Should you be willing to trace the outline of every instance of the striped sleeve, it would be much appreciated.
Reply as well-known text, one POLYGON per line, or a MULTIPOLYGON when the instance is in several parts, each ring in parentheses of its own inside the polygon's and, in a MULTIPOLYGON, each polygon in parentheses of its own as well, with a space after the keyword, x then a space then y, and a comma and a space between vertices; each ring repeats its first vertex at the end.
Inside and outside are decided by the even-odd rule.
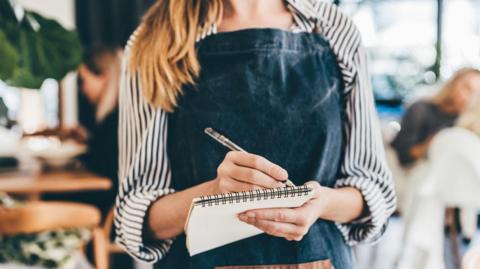
POLYGON ((336 183, 336 187, 355 187, 361 191, 368 210, 367 216, 352 223, 342 224, 338 223, 337 226, 350 246, 362 242, 369 243, 377 241, 385 230, 389 218, 396 208, 396 198, 391 174, 387 166, 379 123, 375 109, 373 96, 367 72, 366 59, 366 54, 363 47, 359 47, 354 57, 355 64, 359 67, 350 91, 346 98, 346 119, 344 125, 344 133, 346 140, 346 145, 344 158, 341 168, 341 175, 336 183))
POLYGON ((349 245, 376 241, 384 232, 389 218, 396 208, 396 199, 392 176, 386 161, 378 117, 375 108, 373 94, 368 72, 366 52, 361 43, 361 37, 358 29, 351 19, 338 10, 335 5, 318 0, 292 1, 297 4, 297 9, 308 19, 315 22, 319 32, 325 36, 336 55, 344 83, 345 89, 345 107, 344 136, 346 141, 344 158, 340 170, 340 176, 337 181, 335 187, 355 187, 362 193, 368 214, 364 217, 351 223, 336 223, 339 229, 349 245))
POLYGON ((123 62, 119 101, 119 172, 120 186, 116 201, 114 222, 116 235, 116 242, 133 256, 146 262, 155 262, 163 257, 168 252, 173 240, 157 241, 147 244, 144 240, 144 223, 149 206, 160 197, 175 192, 170 187, 170 170, 168 161, 166 157, 166 140, 167 114, 161 109, 153 107, 146 102, 142 95, 137 77, 127 72, 127 64, 129 52, 129 44, 127 46, 123 62))

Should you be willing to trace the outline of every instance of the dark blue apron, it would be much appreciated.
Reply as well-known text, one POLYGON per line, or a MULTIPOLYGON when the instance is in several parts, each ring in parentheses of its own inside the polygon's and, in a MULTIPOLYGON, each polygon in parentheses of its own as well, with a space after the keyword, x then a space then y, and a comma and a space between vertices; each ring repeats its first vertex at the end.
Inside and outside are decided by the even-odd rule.
MULTIPOLYGON (((168 154, 172 171, 172 187, 181 190, 215 178, 217 169, 228 150, 203 133, 205 127, 211 127, 224 134, 247 151, 263 156, 286 169, 295 184, 300 185, 311 180, 316 180, 322 185, 332 187, 336 181, 342 156, 343 146, 342 124, 344 115, 343 84, 335 55, 327 42, 318 34, 294 33, 273 29, 250 29, 213 35, 199 42, 198 53, 202 71, 195 87, 185 87, 177 109, 168 117, 168 154)), ((157 268, 213 268, 217 266, 283 264, 295 264, 329 259, 337 269, 352 269, 351 251, 344 241, 339 231, 332 222, 318 220, 300 242, 290 241, 264 234, 243 240, 191 257, 187 253, 184 236, 179 236, 164 259, 157 264, 157 268)))

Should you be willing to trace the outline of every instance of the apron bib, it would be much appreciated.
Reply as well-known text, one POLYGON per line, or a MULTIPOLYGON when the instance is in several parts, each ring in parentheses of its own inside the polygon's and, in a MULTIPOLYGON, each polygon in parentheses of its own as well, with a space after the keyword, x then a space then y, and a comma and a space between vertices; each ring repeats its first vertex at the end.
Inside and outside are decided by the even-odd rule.
MULTIPOLYGON (((215 178, 217 169, 228 150, 203 133, 205 127, 211 127, 230 138, 247 151, 262 156, 286 169, 291 180, 298 186, 315 179, 322 185, 332 187, 335 183, 343 155, 344 140, 342 130, 344 114, 342 93, 343 85, 336 58, 328 43, 318 34, 294 33, 273 29, 250 29, 233 32, 221 33, 210 36, 198 43, 198 54, 202 69, 200 76, 195 86, 185 87, 176 110, 168 116, 167 150, 172 172, 172 187, 181 190, 215 178)), ((320 264, 332 264, 335 269, 352 269, 351 251, 344 241, 339 231, 332 222, 318 220, 300 242, 291 241, 263 234, 243 240, 191 257, 187 254, 184 235, 178 237, 166 257, 157 264, 158 268, 212 268, 226 266, 251 266, 246 268, 270 268, 253 266, 265 265, 320 264)), ((305 267, 310 268, 330 268, 326 267, 305 267)))

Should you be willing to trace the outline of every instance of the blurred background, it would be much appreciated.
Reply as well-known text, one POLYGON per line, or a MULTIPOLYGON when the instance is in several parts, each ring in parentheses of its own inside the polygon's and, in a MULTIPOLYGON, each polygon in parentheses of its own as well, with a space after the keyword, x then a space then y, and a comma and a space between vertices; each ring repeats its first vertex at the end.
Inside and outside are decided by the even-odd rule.
MULTIPOLYGON (((117 104, 119 71, 123 47, 145 11, 155 0, 0 0, 0 268, 150 268, 134 261, 112 242, 112 207, 117 186, 117 104)), ((394 175, 399 205, 382 240, 377 245, 356 247, 354 251, 359 269, 411 268, 415 269, 480 268, 480 233, 478 219, 480 204, 480 104, 477 99, 480 93, 480 0, 337 0, 333 2, 354 20, 361 32, 368 54, 372 86, 380 119, 388 161, 394 175)))

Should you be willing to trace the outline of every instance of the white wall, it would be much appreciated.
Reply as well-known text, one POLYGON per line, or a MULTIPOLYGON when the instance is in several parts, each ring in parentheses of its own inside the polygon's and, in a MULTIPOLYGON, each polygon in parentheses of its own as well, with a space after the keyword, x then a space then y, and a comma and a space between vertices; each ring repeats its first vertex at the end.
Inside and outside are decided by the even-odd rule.
MULTIPOLYGON (((14 1, 24 7, 25 9, 37 12, 43 16, 57 20, 60 23, 67 29, 75 29, 75 5, 74 0, 16 0, 14 1)), ((64 104, 62 109, 63 117, 63 126, 68 127, 74 126, 78 123, 77 102, 76 93, 77 89, 76 82, 76 72, 72 72, 66 76, 62 82, 63 88, 62 102, 64 104)))
POLYGON ((52 18, 58 21, 65 27, 69 29, 75 29, 74 0, 15 0, 15 2, 21 5, 28 10, 31 10, 37 12, 46 17, 52 18))

